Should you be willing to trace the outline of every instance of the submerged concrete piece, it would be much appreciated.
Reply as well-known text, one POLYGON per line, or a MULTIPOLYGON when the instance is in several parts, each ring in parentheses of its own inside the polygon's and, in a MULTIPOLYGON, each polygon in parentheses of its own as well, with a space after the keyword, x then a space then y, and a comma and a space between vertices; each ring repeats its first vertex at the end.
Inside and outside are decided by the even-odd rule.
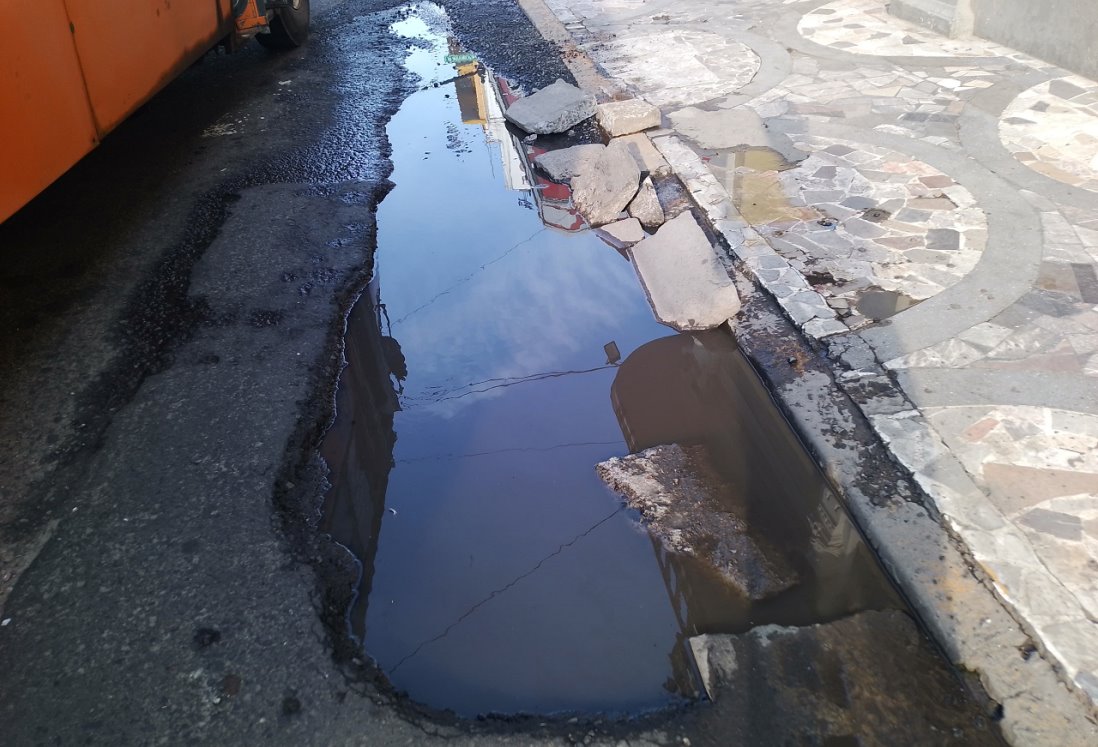
POLYGON ((646 235, 639 221, 635 218, 629 218, 605 225, 596 231, 602 239, 615 248, 624 249, 633 245, 644 239, 646 235))
POLYGON ((534 164, 543 171, 554 181, 563 183, 569 181, 589 168, 591 164, 606 147, 601 144, 584 144, 551 151, 534 157, 534 164))
POLYGON ((635 245, 629 252, 658 319, 680 331, 709 329, 719 326, 740 311, 740 299, 733 282, 719 260, 711 244, 691 212, 684 212, 661 227, 656 234, 635 245))
POLYGON ((572 180, 573 200, 577 208, 591 226, 600 226, 617 220, 636 194, 640 180, 640 169, 625 147, 613 142, 589 162, 588 167, 572 180))
POLYGON ((628 207, 629 215, 638 220, 643 227, 648 230, 656 230, 667 220, 659 201, 656 191, 650 176, 643 181, 637 194, 628 207))
POLYGON ((650 128, 659 127, 661 123, 661 113, 658 108, 641 99, 611 102, 598 105, 596 115, 599 125, 612 137, 637 133, 650 128))
POLYGON ((549 134, 565 132, 596 113, 596 98, 559 79, 556 82, 530 95, 517 100, 506 110, 505 117, 514 124, 527 132, 539 134, 549 134))
POLYGON ((713 468, 704 447, 670 445, 656 447, 621 458, 613 458, 597 465, 597 472, 607 485, 624 496, 627 504, 640 512, 649 531, 670 551, 692 555, 714 567, 726 581, 752 600, 766 599, 787 590, 798 582, 798 576, 783 556, 762 538, 753 536, 750 526, 731 511, 725 500, 735 492, 713 468))
POLYGON ((1000 744, 990 718, 986 718, 907 615, 897 611, 865 612, 831 623, 798 628, 771 625, 759 627, 741 635, 702 635, 689 640, 705 688, 726 723, 752 723, 752 744, 1000 744))

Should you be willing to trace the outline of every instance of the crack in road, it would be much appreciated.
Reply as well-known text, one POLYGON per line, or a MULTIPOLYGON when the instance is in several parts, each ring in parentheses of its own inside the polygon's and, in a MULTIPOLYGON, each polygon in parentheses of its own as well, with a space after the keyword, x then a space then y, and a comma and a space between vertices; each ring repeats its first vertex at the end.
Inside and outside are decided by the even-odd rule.
POLYGON ((612 512, 581 533, 577 535, 567 542, 560 545, 555 550, 544 557, 533 567, 498 589, 494 590, 485 597, 475 603, 439 634, 418 644, 411 652, 403 657, 391 668, 386 672, 390 677, 405 663, 419 654, 422 649, 431 644, 443 639, 455 628, 472 615, 481 607, 512 588, 535 573, 547 562, 592 533, 625 509, 625 506, 620 506, 612 512))
POLYGON ((450 453, 400 459, 396 460, 397 464, 470 458, 496 455, 515 452, 546 452, 566 448, 596 446, 610 446, 623 444, 621 439, 610 441, 596 441, 564 443, 541 447, 513 447, 460 454, 450 453))

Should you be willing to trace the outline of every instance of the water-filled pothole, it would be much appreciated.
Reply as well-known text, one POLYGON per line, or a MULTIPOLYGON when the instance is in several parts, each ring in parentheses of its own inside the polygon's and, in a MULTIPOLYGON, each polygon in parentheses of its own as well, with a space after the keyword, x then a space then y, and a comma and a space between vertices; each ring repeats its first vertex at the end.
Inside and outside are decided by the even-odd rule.
POLYGON ((416 40, 406 65, 427 83, 461 76, 457 86, 426 87, 408 98, 388 126, 396 186, 380 206, 376 277, 353 311, 347 334, 347 367, 340 382, 337 419, 322 448, 332 472, 322 526, 362 561, 357 598, 349 612, 349 627, 391 682, 419 702, 461 713, 633 712, 670 705, 697 693, 686 639, 700 633, 741 632, 766 623, 802 625, 900 605, 829 489, 726 331, 679 335, 656 323, 630 263, 588 231, 569 233, 545 226, 516 142, 501 124, 494 80, 469 62, 447 37, 440 9, 424 4, 394 30, 416 40), (751 525, 796 566, 802 583, 767 601, 750 602, 699 561, 665 551, 599 480, 593 467, 605 458, 669 442, 706 445, 738 494, 727 498, 749 508, 751 525))

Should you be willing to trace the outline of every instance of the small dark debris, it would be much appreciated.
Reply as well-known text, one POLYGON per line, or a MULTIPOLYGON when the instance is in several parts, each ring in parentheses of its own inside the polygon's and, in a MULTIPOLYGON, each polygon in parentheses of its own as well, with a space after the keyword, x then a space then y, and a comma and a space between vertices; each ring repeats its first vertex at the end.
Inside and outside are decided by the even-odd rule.
POLYGON ((1035 645, 1031 642, 1027 642, 1024 646, 1021 647, 1020 652, 1023 660, 1029 661, 1037 652, 1035 645))
POLYGON ((302 703, 296 696, 290 695, 283 698, 281 706, 283 716, 293 716, 299 714, 302 709, 302 703))
POLYGON ((222 693, 228 697, 233 697, 239 694, 242 686, 242 680, 240 676, 234 673, 229 673, 222 679, 221 688, 222 693))
POLYGON ((205 627, 201 627, 196 630, 193 638, 194 642, 200 649, 204 649, 220 641, 222 636, 219 630, 205 627))
POLYGON ((836 225, 836 221, 834 219, 825 217, 817 221, 818 225, 825 227, 832 227, 836 225))
POLYGON ((831 285, 835 283, 835 279, 831 273, 824 271, 814 271, 805 275, 805 280, 811 285, 831 285))
POLYGON ((869 222, 880 223, 885 221, 891 218, 891 214, 889 211, 879 208, 871 208, 864 211, 862 215, 863 219, 869 222))

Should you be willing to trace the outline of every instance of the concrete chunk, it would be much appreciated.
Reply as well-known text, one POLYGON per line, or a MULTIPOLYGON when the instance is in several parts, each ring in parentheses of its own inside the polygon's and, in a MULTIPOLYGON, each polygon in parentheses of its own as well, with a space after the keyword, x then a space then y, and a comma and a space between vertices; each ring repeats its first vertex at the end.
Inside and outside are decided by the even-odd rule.
POLYGON ((559 79, 556 82, 530 95, 517 100, 508 108, 505 114, 506 118, 518 127, 527 132, 539 134, 549 134, 565 132, 596 113, 596 98, 559 79))
POLYGON ((599 125, 612 137, 632 134, 651 128, 661 126, 661 114, 658 108, 641 99, 633 99, 625 101, 611 102, 599 105, 596 114, 599 125))
POLYGON ((709 564, 731 585, 752 600, 766 599, 787 590, 798 582, 799 577, 782 555, 759 537, 753 536, 749 525, 731 512, 722 500, 734 492, 714 468, 704 446, 657 446, 627 457, 610 459, 596 466, 598 473, 607 485, 624 496, 627 504, 639 511, 647 528, 670 551, 691 555, 709 564))
POLYGON ((986 718, 958 680, 920 633, 913 621, 900 611, 867 611, 835 622, 804 627, 760 626, 742 635, 707 635, 691 637, 689 644, 704 685, 722 724, 735 725, 723 736, 726 744, 933 744, 1000 745, 992 719, 986 718))
POLYGON ((601 144, 584 144, 547 152, 535 157, 534 161, 535 165, 546 173, 554 182, 567 182, 585 171, 595 159, 606 147, 601 144))
POLYGON ((632 200, 638 190, 640 179, 640 170, 633 158, 623 146, 612 142, 590 162, 590 167, 572 180, 573 202, 590 225, 594 227, 615 221, 632 200))
POLYGON ((639 221, 634 218, 629 218, 608 224, 596 230, 601 238, 616 249, 625 249, 644 239, 646 235, 639 221))
POLYGON ((668 163, 646 134, 640 133, 617 138, 613 140, 624 145, 637 162, 640 170, 654 177, 664 176, 672 173, 668 163))
POLYGON ((656 234, 645 239, 630 250, 630 254, 657 318, 663 323, 682 331, 714 328, 737 314, 740 308, 740 300, 732 280, 724 269, 708 239, 691 212, 684 212, 662 226, 656 234))
POLYGON ((656 190, 650 177, 643 181, 637 194, 628 207, 628 212, 631 217, 636 218, 645 229, 652 231, 656 230, 667 220, 659 201, 656 190))

